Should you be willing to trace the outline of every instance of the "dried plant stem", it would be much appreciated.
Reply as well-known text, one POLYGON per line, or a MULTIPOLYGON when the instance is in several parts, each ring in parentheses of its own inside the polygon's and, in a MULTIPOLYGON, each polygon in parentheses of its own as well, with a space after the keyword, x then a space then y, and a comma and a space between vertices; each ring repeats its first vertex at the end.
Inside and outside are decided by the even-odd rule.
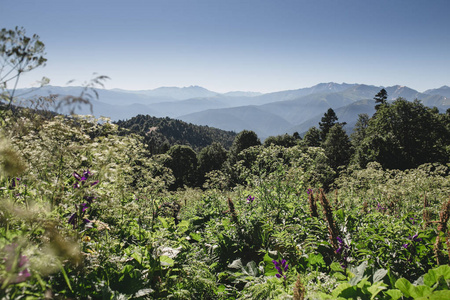
POLYGON ((315 217, 318 218, 318 215, 316 201, 314 198, 314 196, 312 190, 310 190, 308 197, 310 212, 311 217, 315 217))
POLYGON ((227 202, 229 207, 229 211, 231 215, 234 222, 238 223, 238 220, 233 201, 232 202, 231 198, 228 198, 227 202))
MULTIPOLYGON (((441 249, 441 235, 446 236, 447 223, 450 217, 450 200, 448 200, 443 206, 441 211, 440 214, 440 218, 438 222, 437 233, 436 241, 434 247, 434 251, 437 263, 439 266, 442 262, 443 264, 444 257, 442 256, 441 249)), ((447 248, 449 248, 448 246, 449 244, 448 237, 447 235, 446 240, 447 248)))
POLYGON ((296 300, 301 300, 305 299, 306 291, 305 287, 301 281, 300 276, 299 274, 293 290, 293 299, 296 300))
POLYGON ((322 189, 321 188, 319 195, 319 200, 322 205, 324 215, 326 220, 328 224, 328 228, 330 236, 331 243, 335 251, 336 250, 337 250, 339 246, 337 242, 337 238, 340 236, 340 232, 334 220, 333 215, 333 211, 331 206, 322 189))
POLYGON ((423 228, 425 229, 427 227, 430 222, 430 214, 428 210, 429 205, 428 200, 425 193, 424 198, 423 215, 423 228))

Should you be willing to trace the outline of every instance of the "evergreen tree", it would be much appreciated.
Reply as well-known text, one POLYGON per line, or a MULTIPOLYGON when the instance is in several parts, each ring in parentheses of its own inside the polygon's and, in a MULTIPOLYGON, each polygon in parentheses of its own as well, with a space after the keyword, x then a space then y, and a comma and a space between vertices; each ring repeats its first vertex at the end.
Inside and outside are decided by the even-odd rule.
POLYGON ((198 157, 198 167, 199 183, 198 181, 199 186, 202 186, 205 180, 205 174, 213 170, 220 170, 227 158, 227 152, 223 146, 219 143, 215 142, 210 145, 204 148, 199 152, 198 157))
POLYGON ((386 105, 387 103, 387 91, 383 88, 376 94, 374 98, 376 105, 375 104, 375 109, 378 110, 382 105, 386 105))
POLYGON ((320 130, 316 127, 314 126, 310 128, 309 129, 305 134, 303 138, 303 142, 305 146, 312 147, 320 147, 321 143, 321 141, 320 130))
POLYGON ((322 141, 325 141, 327 135, 332 126, 337 123, 338 118, 332 108, 329 108, 327 112, 324 115, 319 123, 320 132, 320 136, 322 141))
POLYGON ((197 160, 197 156, 195 152, 190 147, 182 145, 174 145, 169 150, 167 154, 172 158, 168 160, 167 165, 173 172, 174 178, 175 176, 175 181, 171 188, 176 189, 184 186, 185 185, 190 186, 194 186, 196 180, 197 160))
POLYGON ((370 117, 365 113, 358 115, 358 119, 353 130, 353 132, 350 137, 353 146, 356 147, 361 144, 361 143, 365 137, 366 133, 365 134, 366 129, 368 126, 370 117))
POLYGON ((329 164, 335 171, 341 166, 347 166, 350 160, 352 152, 352 146, 348 136, 343 128, 342 124, 334 124, 330 129, 326 139, 323 143, 322 146, 328 159, 329 164))

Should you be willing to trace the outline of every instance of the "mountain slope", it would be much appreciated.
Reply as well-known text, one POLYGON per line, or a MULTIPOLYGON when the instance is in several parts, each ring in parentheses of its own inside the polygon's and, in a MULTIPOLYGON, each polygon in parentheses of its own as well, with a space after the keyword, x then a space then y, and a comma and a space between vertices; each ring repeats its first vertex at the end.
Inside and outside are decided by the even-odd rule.
POLYGON ((293 125, 279 116, 262 110, 255 106, 247 106, 243 107, 209 110, 178 117, 184 121, 196 124, 205 125, 232 131, 239 132, 245 129, 254 131, 262 138, 278 134, 293 125))

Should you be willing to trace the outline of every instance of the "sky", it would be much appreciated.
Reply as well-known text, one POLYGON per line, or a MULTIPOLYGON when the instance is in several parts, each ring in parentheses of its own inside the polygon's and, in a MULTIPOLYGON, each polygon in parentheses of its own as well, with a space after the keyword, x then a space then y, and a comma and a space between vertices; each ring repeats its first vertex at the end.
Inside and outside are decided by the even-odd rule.
POLYGON ((110 77, 104 88, 113 89, 143 90, 172 86, 181 87, 197 85, 216 92, 242 91, 271 92, 309 87, 322 82, 357 83, 381 86, 404 85, 420 91, 450 84, 450 0, 272 0, 127 0, 123 1, 105 0, 0 0, 0 28, 24 27, 28 36, 37 33, 45 44, 47 63, 45 67, 33 70, 21 78, 19 87, 30 87, 43 76, 50 78, 50 85, 64 86, 72 79, 77 86, 91 79, 94 73, 110 77))

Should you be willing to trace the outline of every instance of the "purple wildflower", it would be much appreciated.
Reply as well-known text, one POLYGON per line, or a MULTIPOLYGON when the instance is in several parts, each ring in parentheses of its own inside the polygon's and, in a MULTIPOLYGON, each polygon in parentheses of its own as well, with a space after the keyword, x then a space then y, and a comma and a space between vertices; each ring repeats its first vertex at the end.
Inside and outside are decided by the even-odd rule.
POLYGON ((342 258, 343 261, 340 263, 343 269, 346 269, 347 265, 348 257, 348 253, 350 249, 350 247, 338 236, 336 238, 338 242, 338 247, 336 250, 336 254, 340 254, 342 258))
POLYGON ((254 201, 255 197, 252 197, 250 194, 247 199, 247 203, 252 203, 254 201))
POLYGON ((95 198, 96 200, 96 197, 92 196, 84 196, 83 199, 85 200, 90 204, 92 204, 95 198))
POLYGON ((31 275, 26 266, 28 263, 28 258, 20 253, 17 253, 18 249, 18 244, 11 244, 4 247, 2 251, 6 252, 6 256, 4 260, 6 268, 6 271, 14 273, 14 275, 9 282, 14 283, 19 283, 25 281, 31 275))
POLYGON ((73 213, 75 214, 72 214, 68 221, 68 224, 70 224, 74 226, 74 227, 76 226, 77 214, 78 213, 73 213))
POLYGON ((308 188, 307 191, 307 193, 308 195, 312 193, 312 189, 308 188))
POLYGON ((286 276, 285 273, 286 273, 288 269, 288 265, 285 259, 283 259, 280 261, 273 260, 272 262, 274 263, 275 267, 276 268, 278 272, 276 275, 277 278, 282 278, 283 276, 284 280, 286 280, 286 276))

